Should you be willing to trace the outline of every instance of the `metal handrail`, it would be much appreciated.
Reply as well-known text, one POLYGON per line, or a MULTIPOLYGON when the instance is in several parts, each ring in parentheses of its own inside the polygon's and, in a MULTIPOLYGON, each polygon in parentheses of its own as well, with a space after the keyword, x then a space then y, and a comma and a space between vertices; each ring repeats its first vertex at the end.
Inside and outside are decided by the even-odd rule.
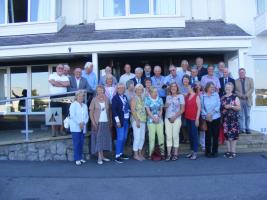
MULTIPOLYGON (((25 109, 25 112, 22 112, 25 117, 25 130, 21 131, 24 133, 25 133, 25 141, 28 142, 29 140, 29 133, 33 131, 30 131, 29 128, 29 108, 30 108, 28 100, 33 99, 38 99, 43 98, 56 96, 61 95, 66 95, 62 97, 57 97, 60 98, 64 98, 68 97, 67 95, 76 93, 78 91, 74 91, 70 92, 56 94, 52 94, 36 96, 24 97, 8 99, 4 100, 0 100, 0 104, 2 103, 6 103, 11 101, 15 101, 24 100, 25 102, 25 107, 22 108, 25 109)), ((87 90, 81 90, 84 91, 86 96, 85 97, 85 101, 86 103, 88 99, 87 96, 87 90)))

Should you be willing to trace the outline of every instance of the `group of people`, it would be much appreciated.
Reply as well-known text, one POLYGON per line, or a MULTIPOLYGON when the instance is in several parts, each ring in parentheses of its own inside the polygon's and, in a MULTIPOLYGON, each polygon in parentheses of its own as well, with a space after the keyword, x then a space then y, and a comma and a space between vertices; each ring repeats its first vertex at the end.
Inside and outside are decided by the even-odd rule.
POLYGON ((236 142, 240 133, 250 134, 249 124, 250 120, 250 110, 252 103, 252 94, 254 90, 253 80, 247 76, 244 68, 239 68, 239 78, 235 80, 223 62, 218 63, 218 71, 214 72, 214 65, 209 65, 206 69, 203 65, 203 58, 198 57, 194 66, 190 67, 187 60, 182 60, 180 71, 173 65, 169 66, 169 75, 163 77, 161 66, 152 67, 148 64, 143 67, 136 67, 133 75, 130 64, 125 64, 124 68, 125 72, 118 81, 113 75, 110 67, 105 68, 105 75, 101 77, 98 84, 93 68, 93 63, 86 62, 84 69, 76 68, 73 76, 65 78, 63 65, 58 65, 56 75, 52 75, 49 79, 53 94, 57 94, 53 89, 57 88, 58 94, 61 87, 61 93, 69 91, 76 91, 76 99, 69 108, 70 122, 70 131, 72 135, 74 147, 74 160, 78 166, 86 161, 82 157, 83 143, 88 121, 91 123, 91 154, 96 154, 98 158, 97 163, 102 164, 111 160, 104 156, 104 151, 112 151, 112 142, 115 141, 115 161, 119 164, 130 158, 124 153, 124 149, 130 128, 133 133, 133 158, 139 161, 145 160, 144 144, 148 138, 148 159, 152 159, 156 150, 160 151, 160 157, 167 161, 179 159, 179 152, 180 134, 184 142, 189 136, 191 152, 186 157, 192 160, 196 160, 198 156, 199 143, 207 157, 218 157, 218 140, 220 127, 222 126, 228 150, 223 156, 233 159, 236 155, 236 142), (94 95, 90 102, 84 102, 84 91, 94 95), (113 138, 113 130, 115 130, 115 138, 113 138))

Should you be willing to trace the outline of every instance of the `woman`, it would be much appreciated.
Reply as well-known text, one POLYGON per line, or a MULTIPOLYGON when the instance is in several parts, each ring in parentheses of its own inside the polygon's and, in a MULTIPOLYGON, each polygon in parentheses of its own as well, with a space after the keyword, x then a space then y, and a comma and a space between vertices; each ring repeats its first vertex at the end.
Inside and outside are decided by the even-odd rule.
MULTIPOLYGON (((182 85, 180 86, 180 90, 181 94, 185 95, 184 96, 184 97, 187 96, 188 92, 189 92, 190 80, 190 76, 186 74, 185 74, 182 79, 182 85)), ((187 128, 187 123, 185 118, 183 114, 181 119, 182 121, 181 129, 182 133, 182 143, 188 143, 189 134, 187 128)))
POLYGON ((116 92, 116 89, 113 83, 113 76, 111 74, 107 74, 109 75, 106 75, 106 79, 105 90, 105 94, 108 98, 110 103, 111 103, 112 99, 116 92))
MULTIPOLYGON (((203 152, 205 152, 205 130, 201 130, 201 122, 199 125, 199 143, 201 146, 203 152)), ((196 81, 194 84, 194 89, 196 94, 200 97, 202 95, 203 95, 202 87, 201 86, 200 81, 196 81)))
POLYGON ((207 129, 205 139, 205 146, 206 150, 205 151, 205 155, 208 157, 217 157, 218 153, 218 140, 220 124, 220 100, 219 96, 217 92, 215 92, 215 86, 213 82, 208 82, 206 85, 205 89, 205 93, 201 96, 201 113, 202 117, 206 120, 207 125, 207 129))
POLYGON ((76 165, 80 165, 86 161, 83 158, 83 153, 84 135, 86 132, 86 125, 88 122, 89 118, 87 105, 83 103, 84 99, 84 92, 82 91, 77 91, 75 95, 75 101, 71 104, 69 109, 70 119, 69 124, 70 122, 70 131, 72 135, 74 154, 74 160, 76 164, 76 165))
POLYGON ((225 86, 225 90, 226 94, 222 97, 221 101, 222 105, 221 104, 222 116, 222 120, 227 147, 228 151, 223 155, 227 158, 232 158, 236 157, 236 144, 239 134, 240 129, 239 124, 239 120, 240 102, 239 98, 235 95, 233 93, 234 85, 230 82, 228 82, 225 86))
POLYGON ((131 101, 132 124, 133 130, 134 139, 133 143, 134 159, 138 160, 139 161, 145 160, 144 156, 142 155, 142 151, 145 139, 146 117, 146 112, 144 104, 144 99, 143 95, 144 91, 144 88, 142 84, 137 84, 135 87, 135 97, 132 98, 131 101))
POLYGON ((158 143, 160 147, 162 158, 164 155, 164 144, 163 125, 162 115, 163 109, 163 103, 162 99, 158 96, 158 92, 157 89, 152 87, 150 92, 150 96, 146 97, 145 100, 145 105, 148 117, 147 124, 148 129, 149 133, 149 157, 151 157, 155 147, 155 137, 157 134, 158 142, 158 143))
POLYGON ((145 97, 150 96, 150 91, 152 84, 151 78, 145 78, 144 83, 145 83, 145 87, 144 94, 145 97))
POLYGON ((126 90, 125 94, 129 102, 131 101, 131 98, 135 96, 135 88, 133 80, 130 80, 126 82, 126 90))
POLYGON ((185 98, 185 118, 187 122, 187 129, 189 133, 190 139, 190 145, 192 152, 193 153, 188 154, 187 157, 188 158, 192 159, 190 160, 195 160, 197 159, 198 145, 198 132, 199 120, 201 109, 200 99, 198 95, 194 92, 197 91, 190 86, 187 88, 189 89, 189 93, 188 94, 185 98))
POLYGON ((114 124, 116 128, 117 137, 116 142, 116 149, 115 162, 119 163, 119 164, 123 163, 124 160, 128 160, 130 158, 124 154, 123 154, 125 143, 127 139, 129 123, 130 113, 130 108, 128 100, 125 94, 125 87, 123 83, 119 83, 117 86, 117 92, 115 96, 113 97, 112 102, 112 115, 114 124))
POLYGON ((184 96, 181 94, 179 94, 179 90, 177 84, 175 83, 171 83, 170 86, 170 95, 167 96, 165 106, 166 110, 165 117, 165 131, 166 135, 167 153, 166 161, 172 160, 174 161, 178 159, 179 138, 181 123, 181 115, 183 114, 184 110, 184 104, 185 104, 184 100, 184 96), (173 147, 173 156, 171 155, 172 149, 173 147))
POLYGON ((102 166, 103 162, 103 161, 108 162, 111 160, 105 157, 104 158, 103 151, 111 151, 112 149, 111 131, 111 121, 109 109, 109 100, 105 95, 105 90, 103 86, 99 85, 96 89, 96 95, 91 102, 89 109, 90 109, 90 115, 92 127, 91 144, 91 153, 94 154, 98 153, 98 159, 97 163, 102 166))

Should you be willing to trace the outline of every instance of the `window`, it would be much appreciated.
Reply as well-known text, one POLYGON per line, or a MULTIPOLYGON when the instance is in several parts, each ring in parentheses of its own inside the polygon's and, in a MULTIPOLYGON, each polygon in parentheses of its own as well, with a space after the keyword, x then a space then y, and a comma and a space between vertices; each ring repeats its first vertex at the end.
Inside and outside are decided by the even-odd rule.
POLYGON ((175 15, 176 13, 176 0, 103 0, 103 16, 106 17, 127 16, 146 15, 150 16, 157 15, 175 15))
POLYGON ((5 9, 6 5, 5 4, 5 0, 0 0, 0 24, 6 23, 5 22, 5 9))
POLYGON ((255 63, 255 84, 256 102, 256 106, 267 106, 267 86, 266 82, 267 66, 267 59, 263 59, 261 60, 256 60, 255 63))
POLYGON ((267 0, 257 0, 257 11, 258 15, 260 15, 267 11, 267 0))
POLYGON ((54 0, 56 1, 50 0, 0 0, 0 24, 9 23, 31 22, 39 22, 55 20, 53 18, 54 14, 56 18, 60 17, 61 15, 62 0, 54 0), (54 12, 50 9, 54 7, 56 8, 55 12, 54 12), (54 6, 51 4, 55 3, 56 5, 54 6))
POLYGON ((130 14, 149 14, 149 0, 130 0, 130 14))

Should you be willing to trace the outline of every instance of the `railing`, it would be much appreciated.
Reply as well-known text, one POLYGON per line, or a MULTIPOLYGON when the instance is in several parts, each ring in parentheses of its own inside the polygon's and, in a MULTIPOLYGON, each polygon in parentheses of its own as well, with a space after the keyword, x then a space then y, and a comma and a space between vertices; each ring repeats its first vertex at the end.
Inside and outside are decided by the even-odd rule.
MULTIPOLYGON (((19 136, 15 124, 12 128, 12 123, 16 124, 16 120, 10 121, 7 119, 5 119, 5 116, 25 116, 24 123, 24 130, 19 131, 25 135, 24 141, 28 142, 30 139, 30 135, 33 131, 29 129, 29 117, 36 115, 46 115, 45 108, 50 108, 51 97, 58 100, 62 102, 69 103, 69 104, 74 101, 74 97, 76 92, 68 92, 63 94, 47 95, 35 96, 15 98, 10 99, 0 100, 0 124, 1 122, 0 131, 0 144, 6 142, 1 137, 1 132, 7 134, 15 133, 12 137, 6 137, 7 143, 14 141, 15 142, 20 140, 20 136, 19 136), (24 102, 24 105, 19 107, 20 102, 24 102), (36 102, 39 102, 37 108, 34 107, 36 102), (16 106, 16 111, 19 108, 20 112, 14 112, 16 106), (18 137, 13 136, 16 134, 18 137), (57 97, 60 95, 62 97, 57 97), (46 99, 44 100, 41 99, 46 99)), ((86 90, 85 92, 85 96, 84 100, 87 104, 88 98, 86 90)), ((17 123, 20 123, 20 120, 17 120, 17 123)), ((49 126, 45 125, 47 130, 49 126)), ((39 125, 41 126, 42 121, 39 125)), ((8 117, 11 118, 13 117, 8 117)))

